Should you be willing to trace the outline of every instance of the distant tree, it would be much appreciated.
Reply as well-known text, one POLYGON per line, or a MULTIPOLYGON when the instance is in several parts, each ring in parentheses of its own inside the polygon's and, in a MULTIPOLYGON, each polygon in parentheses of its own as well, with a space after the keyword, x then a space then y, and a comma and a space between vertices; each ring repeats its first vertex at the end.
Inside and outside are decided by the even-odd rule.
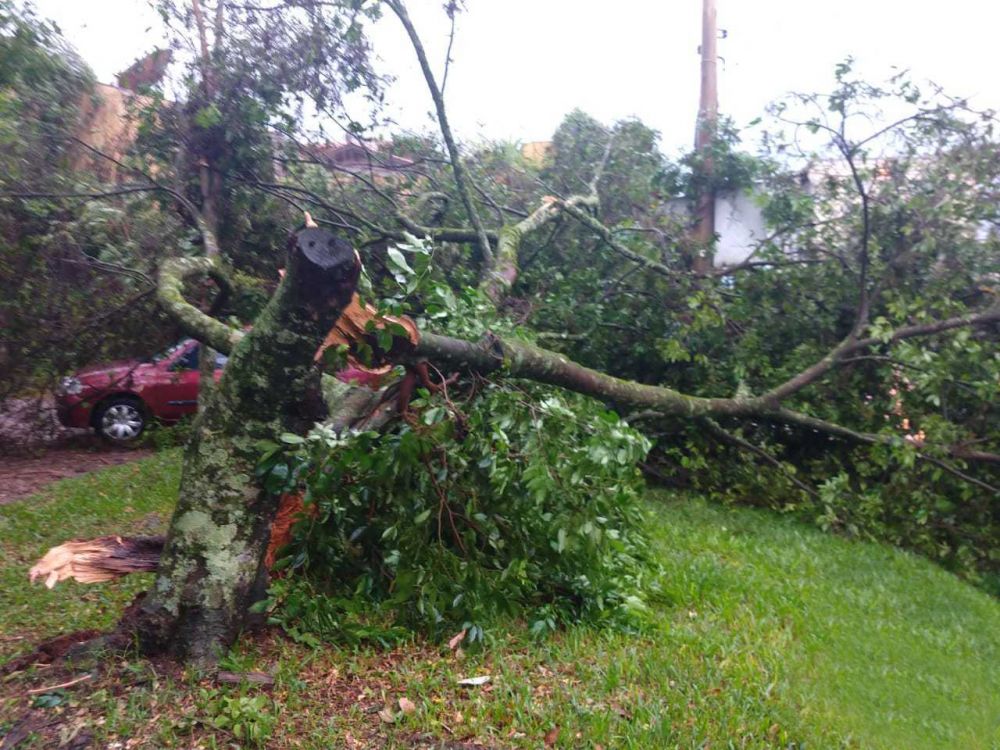
MULTIPOLYGON (((112 358, 134 353, 138 346, 149 346, 149 355, 170 336, 150 329, 170 328, 153 303, 155 256, 159 243, 180 241, 169 218, 127 199, 136 193, 122 189, 117 203, 87 203, 88 198, 106 198, 105 189, 93 186, 79 167, 87 152, 79 140, 81 116, 95 94, 93 74, 58 34, 58 30, 15 2, 0 2, 0 191, 0 373, 0 412, 6 408, 7 398, 32 396, 53 385, 61 375, 98 357, 112 358)), ((37 424, 28 424, 20 437, 29 443, 51 427, 41 412, 37 424)))

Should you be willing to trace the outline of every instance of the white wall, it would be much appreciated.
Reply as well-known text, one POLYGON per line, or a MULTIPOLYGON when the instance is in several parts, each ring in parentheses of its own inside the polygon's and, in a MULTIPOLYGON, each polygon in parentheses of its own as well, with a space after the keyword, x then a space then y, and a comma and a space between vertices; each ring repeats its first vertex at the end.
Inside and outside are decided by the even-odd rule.
POLYGON ((729 265, 741 262, 754 250, 758 242, 768 235, 761 209, 753 196, 741 191, 717 196, 715 208, 715 230, 718 236, 714 261, 715 266, 729 265))

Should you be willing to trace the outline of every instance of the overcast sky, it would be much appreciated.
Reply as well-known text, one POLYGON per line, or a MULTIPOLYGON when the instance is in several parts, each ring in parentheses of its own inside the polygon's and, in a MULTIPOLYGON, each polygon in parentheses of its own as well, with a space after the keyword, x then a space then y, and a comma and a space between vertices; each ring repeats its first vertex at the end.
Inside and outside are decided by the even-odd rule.
MULTIPOLYGON (((692 144, 698 95, 701 0, 467 0, 467 11, 459 16, 446 93, 450 117, 460 139, 547 140, 565 113, 577 106, 606 122, 634 114, 662 133, 664 150, 670 153, 692 144)), ((896 65, 943 84, 950 93, 970 97, 979 107, 1000 108, 1000 43, 1000 4, 983 0, 951 0, 945 3, 914 0, 718 0, 719 27, 728 33, 719 43, 721 110, 741 124, 755 118, 767 103, 792 90, 823 91, 831 85, 833 65, 852 54, 863 72, 883 77, 896 65)), ((157 18, 144 0, 35 0, 40 11, 55 21, 104 82, 161 41, 157 18)), ((406 128, 420 130, 432 127, 428 115, 431 105, 408 42, 394 17, 386 16, 372 34, 382 70, 398 77, 389 94, 394 119, 406 128)), ((440 0, 409 0, 410 10, 432 58, 442 69, 448 28, 440 0)))

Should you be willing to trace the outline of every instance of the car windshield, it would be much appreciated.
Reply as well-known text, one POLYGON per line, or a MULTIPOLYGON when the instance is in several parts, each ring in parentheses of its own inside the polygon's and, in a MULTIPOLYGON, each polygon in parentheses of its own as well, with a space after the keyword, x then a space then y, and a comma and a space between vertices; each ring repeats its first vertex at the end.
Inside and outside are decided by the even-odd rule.
POLYGON ((151 358, 151 361, 155 363, 160 362, 168 358, 182 348, 187 345, 190 339, 185 339, 169 347, 151 358))
MULTIPOLYGON (((172 365, 172 369, 189 370, 196 370, 199 366, 200 344, 196 344, 172 365)), ((193 341, 190 339, 185 339, 156 355, 152 360, 154 362, 160 362, 168 358, 193 341)), ((223 369, 228 360, 227 356, 219 352, 215 352, 215 369, 219 370, 223 369)))

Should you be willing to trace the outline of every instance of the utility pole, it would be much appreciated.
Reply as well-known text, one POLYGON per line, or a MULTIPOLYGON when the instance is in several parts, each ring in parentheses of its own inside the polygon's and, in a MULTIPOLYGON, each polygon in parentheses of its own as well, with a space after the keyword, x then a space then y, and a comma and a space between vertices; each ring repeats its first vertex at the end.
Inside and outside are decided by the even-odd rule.
MULTIPOLYGON (((710 181, 712 171, 711 148, 716 134, 718 117, 717 61, 717 23, 716 0, 703 0, 701 56, 701 83, 699 108, 696 126, 695 149, 702 157, 703 179, 710 181)), ((707 186, 699 197, 696 209, 697 222, 694 237, 699 246, 700 253, 693 261, 694 271, 708 272, 713 264, 711 246, 715 231, 715 192, 707 186)))

